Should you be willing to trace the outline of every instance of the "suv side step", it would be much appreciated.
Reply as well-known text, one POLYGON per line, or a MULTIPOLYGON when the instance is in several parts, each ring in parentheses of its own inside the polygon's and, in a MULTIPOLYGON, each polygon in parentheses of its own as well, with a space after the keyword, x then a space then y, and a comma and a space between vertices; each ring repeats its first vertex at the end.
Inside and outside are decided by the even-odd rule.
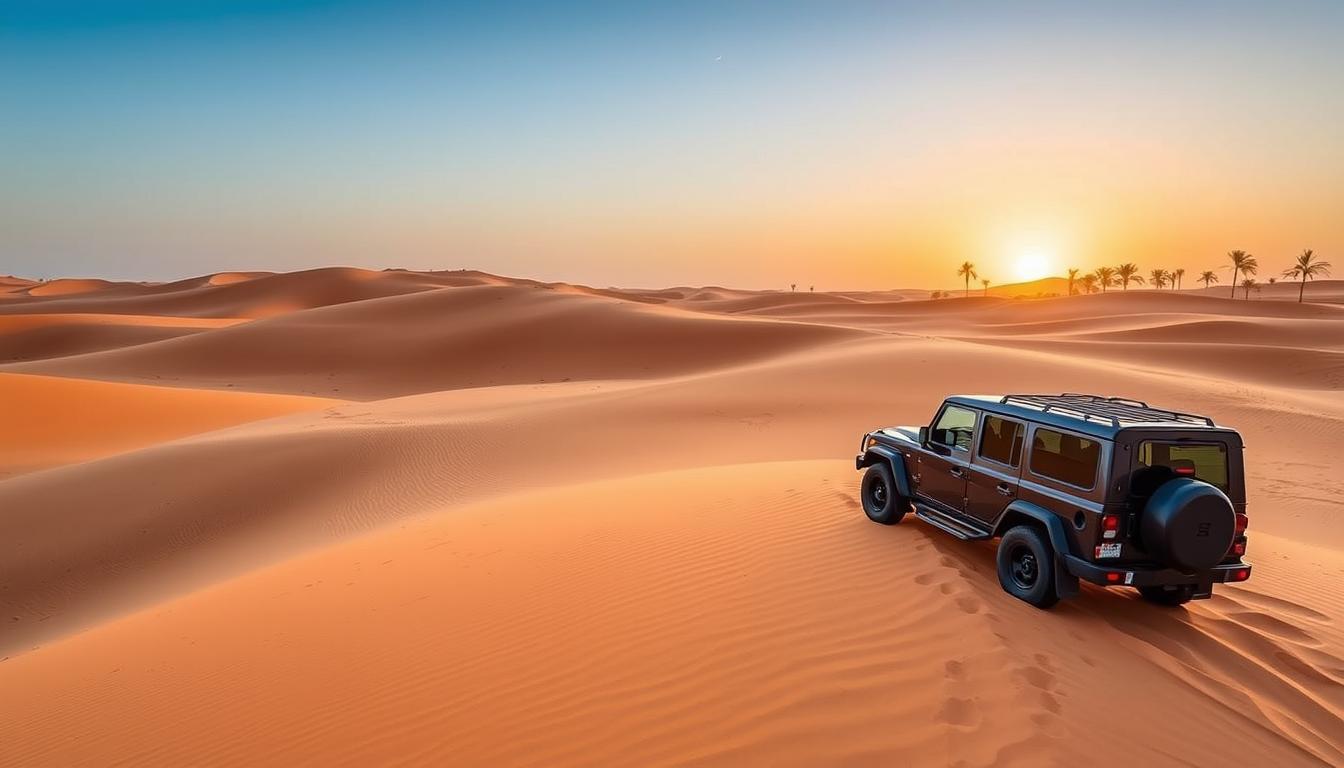
POLYGON ((915 502, 916 516, 936 527, 962 540, 979 540, 991 538, 992 532, 966 520, 947 514, 923 503, 915 502))

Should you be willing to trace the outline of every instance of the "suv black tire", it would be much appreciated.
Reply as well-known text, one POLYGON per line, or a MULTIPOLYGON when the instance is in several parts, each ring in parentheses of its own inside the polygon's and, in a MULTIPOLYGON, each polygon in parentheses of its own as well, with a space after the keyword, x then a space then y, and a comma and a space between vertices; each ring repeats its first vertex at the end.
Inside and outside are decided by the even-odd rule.
POLYGON ((1160 605, 1169 606, 1180 606, 1192 601, 1195 590, 1195 585, 1181 585, 1173 587, 1151 586, 1138 588, 1141 595, 1146 601, 1160 605))
POLYGON ((997 570, 1000 583, 1006 592, 1036 607, 1044 609, 1051 607, 1059 601, 1055 581, 1055 557, 1052 549, 1042 533, 1035 526, 1019 525, 1008 530, 1001 539, 997 551, 997 570))
POLYGON ((885 462, 879 462, 870 466, 864 474, 861 485, 861 502, 864 510, 869 519, 880 524, 891 525, 899 523, 909 508, 909 500, 897 494, 891 467, 885 462))

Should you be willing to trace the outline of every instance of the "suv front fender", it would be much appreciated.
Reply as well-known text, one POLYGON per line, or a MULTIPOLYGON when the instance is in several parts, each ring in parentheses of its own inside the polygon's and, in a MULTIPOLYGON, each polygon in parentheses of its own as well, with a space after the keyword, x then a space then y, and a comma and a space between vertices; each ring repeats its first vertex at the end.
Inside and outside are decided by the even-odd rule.
POLYGON ((862 469, 880 461, 887 462, 891 467, 897 493, 902 497, 908 499, 913 498, 905 463, 905 457, 898 449, 885 445, 880 444, 871 447, 856 457, 856 469, 862 469))

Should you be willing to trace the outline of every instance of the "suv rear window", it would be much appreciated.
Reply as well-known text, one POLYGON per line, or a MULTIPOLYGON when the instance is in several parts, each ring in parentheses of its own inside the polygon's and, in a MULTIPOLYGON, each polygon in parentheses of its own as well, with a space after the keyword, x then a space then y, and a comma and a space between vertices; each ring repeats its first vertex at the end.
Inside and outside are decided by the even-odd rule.
POLYGON ((1218 487, 1226 493, 1229 491, 1228 482, 1227 448, 1223 443, 1198 444, 1145 441, 1140 444, 1137 454, 1139 465, 1150 467, 1156 466, 1167 467, 1180 476, 1190 476, 1218 487))
POLYGON ((1035 475, 1054 479, 1081 488, 1088 489, 1094 486, 1100 454, 1100 443, 1094 440, 1038 427, 1034 432, 1029 467, 1035 475))

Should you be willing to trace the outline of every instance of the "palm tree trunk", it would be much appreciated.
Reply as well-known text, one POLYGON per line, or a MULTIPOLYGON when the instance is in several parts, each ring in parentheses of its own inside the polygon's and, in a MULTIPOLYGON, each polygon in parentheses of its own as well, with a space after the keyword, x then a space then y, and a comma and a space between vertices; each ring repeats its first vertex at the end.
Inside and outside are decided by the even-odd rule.
POLYGON ((969 297, 969 275, 967 275, 965 279, 965 297, 969 297))
POLYGON ((1234 273, 1232 283, 1232 289, 1231 298, 1235 299, 1235 290, 1237 282, 1237 277, 1239 272, 1239 268, 1234 268, 1234 273))
POLYGON ((1303 298, 1306 279, 1306 275, 1304 274, 1300 282, 1299 299, 1299 303, 1303 303, 1303 298))

